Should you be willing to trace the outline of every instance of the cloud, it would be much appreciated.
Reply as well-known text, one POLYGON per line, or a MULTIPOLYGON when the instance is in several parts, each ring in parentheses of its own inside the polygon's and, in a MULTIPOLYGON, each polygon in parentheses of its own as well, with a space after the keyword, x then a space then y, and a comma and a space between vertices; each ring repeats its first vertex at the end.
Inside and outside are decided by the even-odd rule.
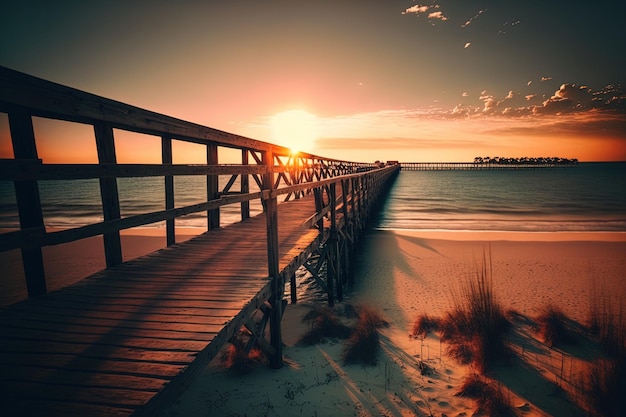
POLYGON ((543 77, 542 75, 541 80, 543 82, 552 80, 552 77, 543 77))
POLYGON ((485 96, 483 102, 484 100, 484 104, 483 113, 490 113, 496 110, 498 102, 491 96, 485 96))
POLYGON ((440 11, 435 11, 437 12, 433 12, 429 13, 428 18, 431 19, 438 19, 443 21, 447 21, 449 19, 440 11))
MULTIPOLYGON (((565 83, 560 86, 552 95, 530 94, 522 94, 510 89, 507 94, 499 97, 483 90, 475 102, 464 100, 463 105, 459 104, 448 110, 431 111, 430 117, 436 119, 440 118, 457 119, 461 117, 468 118, 491 116, 514 117, 523 117, 549 115, 562 115, 588 112, 594 110, 615 112, 626 116, 626 90, 618 85, 609 85, 598 91, 592 91, 589 87, 565 83)), ((469 97, 469 94, 463 93, 461 97, 469 97)))
POLYGON ((593 107, 592 106, 594 97, 590 89, 583 87, 576 86, 575 84, 562 84, 559 89, 555 92, 553 96, 543 102, 542 106, 538 106, 533 109, 533 113, 547 113, 554 114, 564 112, 569 112, 585 110, 593 107))
POLYGON ((532 80, 527 82, 527 86, 530 86, 532 84, 532 80))
POLYGON ((407 8, 401 13, 405 15, 410 14, 414 14, 417 16, 428 13, 427 17, 432 20, 436 20, 447 21, 448 19, 443 13, 440 9, 440 6, 436 4, 431 6, 425 5, 418 5, 420 4, 407 8))
POLYGON ((328 132, 322 137, 338 136, 345 137, 385 137, 390 126, 394 126, 397 137, 408 137, 417 129, 423 132, 441 123, 474 122, 483 123, 486 118, 495 123, 520 123, 540 126, 548 121, 560 120, 566 124, 568 120, 607 119, 621 120, 621 124, 616 122, 614 126, 623 126, 626 121, 626 90, 618 85, 609 85, 597 92, 571 84, 564 84, 547 99, 540 94, 524 95, 510 89, 507 94, 499 97, 484 90, 476 100, 467 92, 460 93, 464 101, 450 108, 440 107, 386 110, 340 116, 324 120, 323 131, 328 132))
POLYGON ((510 22, 508 21, 504 22, 504 24, 502 24, 502 29, 499 30, 498 33, 500 35, 506 34, 507 32, 505 29, 509 27, 511 27, 511 28, 520 24, 522 22, 519 20, 515 20, 510 22))
POLYGON ((467 42, 464 47, 466 49, 470 47, 471 43, 469 42, 467 42))
POLYGON ((579 136, 581 135, 593 137, 619 137, 626 139, 624 132, 626 132, 626 118, 622 115, 618 115, 597 110, 594 110, 587 113, 574 115, 565 119, 554 115, 542 117, 539 121, 534 119, 531 123, 515 124, 509 124, 493 128, 489 127, 484 133, 499 135, 521 135, 525 136, 544 135, 548 131, 552 134, 563 136, 579 136))
POLYGON ((411 7, 402 12, 402 14, 414 14, 418 15, 422 13, 425 13, 431 7, 429 6, 415 5, 411 7))
POLYGON ((461 27, 464 28, 468 26, 477 18, 482 14, 488 10, 486 9, 482 9, 484 10, 479 10, 477 14, 474 16, 468 19, 461 27))

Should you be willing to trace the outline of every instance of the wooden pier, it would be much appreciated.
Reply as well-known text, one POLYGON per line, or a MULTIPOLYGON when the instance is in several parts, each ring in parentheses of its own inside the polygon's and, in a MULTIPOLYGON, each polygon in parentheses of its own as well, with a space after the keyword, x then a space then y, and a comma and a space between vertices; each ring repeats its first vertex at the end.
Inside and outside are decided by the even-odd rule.
POLYGON ((0 160, 0 180, 13 181, 21 230, 0 234, 0 251, 20 250, 29 297, 0 311, 0 414, 4 416, 150 416, 171 403, 239 329, 246 327, 269 355, 271 367, 282 367, 281 320, 287 279, 294 288, 296 270, 304 265, 327 291, 329 304, 342 299, 344 287, 350 283, 350 258, 355 246, 400 167, 341 161, 308 154, 291 154, 288 149, 168 117, 0 67, 0 111, 8 119, 15 158, 0 160), (104 221, 51 233, 45 226, 37 182, 51 179, 69 181, 88 178, 98 178, 104 221), (102 235, 107 268, 68 287, 48 293, 42 247, 75 241, 102 235), (39 159, 33 118, 93 126, 93 136, 84 138, 95 142, 98 164, 48 164, 39 159), (122 218, 117 177, 163 177, 165 209, 122 218), (149 225, 165 221, 168 247, 129 262, 123 262, 120 230, 149 225), (114 138, 119 130, 143 134, 160 142, 162 153, 161 164, 118 164, 114 138), (174 176, 191 175, 206 177, 206 202, 178 207, 174 200, 174 176), (175 241, 175 220, 190 213, 206 212, 207 232, 182 244, 175 241), (172 164, 172 143, 177 141, 202 145, 206 151, 206 165, 172 164), (228 204, 240 208, 241 222, 222 226, 219 210, 228 204), (239 152, 241 163, 219 163, 223 150, 239 152), (260 200, 264 213, 250 217, 250 202, 260 200), (327 272, 324 280, 319 273, 322 264, 327 272), (229 179, 220 187, 220 176, 229 179))
POLYGON ((526 170, 541 169, 563 167, 571 167, 576 165, 574 164, 540 163, 489 163, 467 162, 400 162, 401 169, 405 171, 481 171, 526 170))

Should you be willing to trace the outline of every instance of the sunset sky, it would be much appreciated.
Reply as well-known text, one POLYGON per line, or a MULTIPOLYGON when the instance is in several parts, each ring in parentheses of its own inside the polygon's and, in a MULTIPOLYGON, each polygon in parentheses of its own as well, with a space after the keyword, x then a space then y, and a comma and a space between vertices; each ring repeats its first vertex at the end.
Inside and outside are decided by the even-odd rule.
MULTIPOLYGON (((391 0, 367 1, 278 1, 244 0, 220 1, 23 1, 4 7, 0 18, 0 65, 69 86, 182 119, 261 140, 274 142, 334 158, 366 162, 377 160, 426 161, 471 161, 477 156, 558 156, 589 161, 626 159, 626 6, 621 1, 469 1, 465 0, 426 2, 391 0), (285 131, 293 140, 285 142, 285 131)), ((50 129, 42 134, 42 149, 74 135, 50 129)), ((139 160, 143 151, 160 155, 160 150, 147 151, 130 140, 117 149, 139 160)), ((6 117, 0 117, 1 157, 7 157, 6 117)))

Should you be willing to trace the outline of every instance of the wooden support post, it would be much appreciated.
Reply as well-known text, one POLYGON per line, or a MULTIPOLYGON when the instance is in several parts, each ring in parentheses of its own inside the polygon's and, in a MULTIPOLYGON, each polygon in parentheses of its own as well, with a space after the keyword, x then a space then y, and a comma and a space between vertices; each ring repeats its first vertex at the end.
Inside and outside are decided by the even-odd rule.
MULTIPOLYGON (((244 221, 250 217, 250 201, 241 201, 241 220, 244 221)), ((241 192, 245 194, 250 192, 249 179, 249 174, 241 174, 241 192)), ((242 165, 248 165, 249 161, 248 150, 246 149, 242 149, 242 165)))
POLYGON ((272 295, 270 301, 272 308, 270 318, 270 329, 271 337, 270 342, 275 351, 270 357, 270 366, 273 368, 281 368, 283 364, 282 351, 281 321, 282 313, 283 284, 280 281, 279 269, 278 244, 278 230, 277 197, 272 195, 274 178, 274 163, 272 151, 263 152, 262 163, 267 166, 267 171, 263 177, 263 181, 265 208, 267 236, 268 275, 272 281, 272 295))
POLYGON ((353 224, 352 213, 350 209, 349 198, 350 191, 349 180, 342 180, 341 183, 343 202, 342 210, 344 221, 344 237, 342 240, 342 244, 341 251, 343 260, 342 279, 342 284, 348 284, 348 278, 351 274, 351 260, 353 255, 352 251, 354 240, 353 224))
POLYGON ((338 285, 337 273, 338 269, 337 239, 336 216, 336 183, 330 183, 329 199, 329 203, 331 207, 330 232, 330 236, 327 243, 329 246, 329 257, 327 261, 327 275, 328 297, 328 302, 330 307, 334 306, 334 289, 335 281, 338 285))
POLYGON ((293 304, 297 304, 297 291, 296 284, 297 286, 296 279, 296 275, 294 272, 290 278, 290 287, 291 303, 293 304))
MULTIPOLYGON (((207 200, 214 200, 219 198, 219 175, 207 175, 207 200)), ((208 230, 216 229, 220 227, 220 211, 218 207, 217 209, 209 210, 207 214, 208 218, 208 230)), ((207 145, 207 165, 218 165, 218 150, 216 144, 211 143, 207 145)))
MULTIPOLYGON (((38 185, 37 181, 15 181, 14 186, 21 229, 38 228, 45 231, 38 185)), ((38 157, 31 116, 24 112, 11 112, 8 116, 14 156, 17 159, 37 160, 38 157)), ((45 294, 47 290, 42 252, 41 247, 27 249, 21 248, 22 261, 29 297, 45 294)))
MULTIPOLYGON (((323 197, 323 191, 321 187, 316 187, 318 188, 314 188, 314 198, 315 202, 316 212, 319 213, 323 210, 324 206, 323 197)), ((318 230, 320 234, 323 234, 324 230, 324 222, 323 218, 322 218, 318 220, 317 225, 318 230)))
MULTIPOLYGON (((103 213, 105 222, 120 219, 121 215, 120 209, 118 187, 116 178, 100 178, 100 190, 103 209, 103 213)), ((101 122, 94 125, 94 128, 99 164, 116 164, 116 158, 113 128, 107 123, 101 122)), ((105 232, 103 236, 105 253, 106 265, 109 268, 122 263, 122 255, 120 235, 119 230, 113 231, 105 232)))
MULTIPOLYGON (((167 210, 175 208, 174 195, 174 179, 172 175, 166 175, 164 179, 165 183, 165 209, 167 210)), ((172 157, 172 138, 164 134, 162 137, 162 163, 171 165, 173 160, 172 157)), ((168 246, 175 244, 175 219, 166 219, 166 241, 168 246)))

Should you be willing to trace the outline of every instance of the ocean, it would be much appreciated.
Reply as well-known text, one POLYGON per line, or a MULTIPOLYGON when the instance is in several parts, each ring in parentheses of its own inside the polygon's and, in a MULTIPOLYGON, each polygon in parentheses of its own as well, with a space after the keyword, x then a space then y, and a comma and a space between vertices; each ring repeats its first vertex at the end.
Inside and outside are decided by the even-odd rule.
MULTIPOLYGON (((463 230, 484 231, 626 231, 626 163, 581 163, 574 167, 511 171, 402 171, 396 179, 374 226, 381 229, 463 230)), ((49 227, 75 227, 103 220, 97 179, 68 181, 41 181, 39 185, 45 224, 49 227)), ((122 217, 164 209, 164 186, 162 178, 118 178, 122 217)), ((203 177, 175 177, 175 206, 179 207, 202 202, 207 191, 203 177)), ((0 228, 18 228, 19 222, 12 182, 0 181, 0 228)), ((177 220, 177 226, 190 227, 206 227, 206 213, 196 213, 177 220)), ((222 226, 239 220, 239 204, 222 208, 222 226)), ((252 202, 251 216, 261 212, 260 203, 252 202)), ((162 221, 150 226, 165 227, 162 221)), ((220 182, 224 184, 229 177, 220 177, 220 182)))
POLYGON ((377 227, 381 229, 396 229, 540 232, 553 231, 626 231, 626 163, 581 163, 576 166, 527 170, 469 171, 402 171, 391 189, 378 219, 377 227))

